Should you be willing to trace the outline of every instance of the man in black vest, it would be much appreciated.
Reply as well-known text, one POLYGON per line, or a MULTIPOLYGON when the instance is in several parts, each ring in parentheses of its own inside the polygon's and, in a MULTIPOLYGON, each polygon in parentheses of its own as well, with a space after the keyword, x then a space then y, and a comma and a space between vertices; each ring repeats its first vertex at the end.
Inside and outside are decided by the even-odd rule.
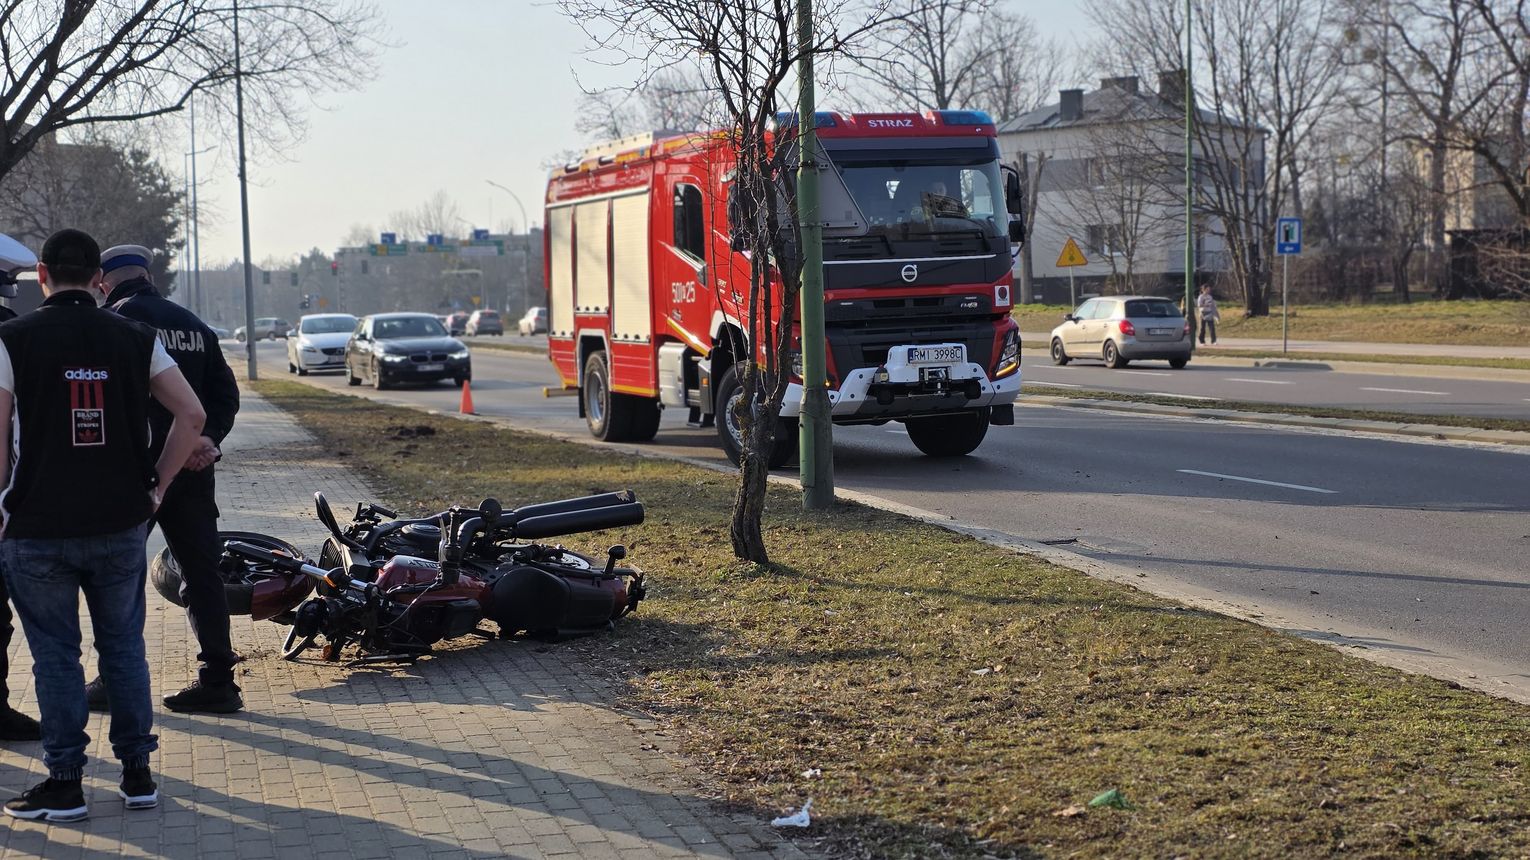
MULTIPOLYGON (((0 740, 27 741, 39 740, 41 736, 40 726, 35 719, 14 709, 9 703, 8 675, 9 667, 8 652, 14 632, 14 619, 9 604, 9 596, 0 577, 0 740)), ((36 266, 37 258, 29 249, 9 236, 0 233, 0 297, 11 299, 17 296, 17 275, 36 266)), ((17 314, 8 306, 0 305, 0 323, 16 318, 17 314)))
MULTIPOLYGON (((196 682, 163 700, 169 710, 181 712, 234 713, 244 706, 234 678, 234 666, 238 659, 231 645, 229 615, 223 581, 217 570, 222 548, 218 536, 213 463, 221 456, 217 447, 232 428, 239 405, 239 389, 213 332, 191 311, 162 297, 149 277, 150 251, 142 246, 119 245, 102 252, 106 307, 125 317, 155 327, 161 342, 195 392, 207 416, 199 448, 166 497, 154 519, 182 570, 181 598, 199 645, 200 672, 196 682)), ((159 455, 173 416, 159 404, 150 404, 151 456, 159 455)), ((87 689, 92 710, 106 711, 108 706, 105 686, 98 677, 87 689)))
POLYGON ((51 235, 43 247, 37 275, 46 299, 38 310, 0 326, 0 449, 12 452, 0 462, 0 565, 33 656, 47 779, 5 804, 5 813, 18 818, 75 822, 88 814, 81 787, 88 737, 78 600, 84 592, 111 706, 110 741, 124 768, 119 792, 130 810, 157 806, 158 796, 149 768, 150 755, 157 747, 143 633, 145 617, 145 525, 198 445, 205 416, 195 394, 151 328, 98 308, 90 290, 101 282, 99 247, 91 237, 75 229, 51 235), (151 396, 175 416, 158 462, 149 455, 149 402, 151 396))

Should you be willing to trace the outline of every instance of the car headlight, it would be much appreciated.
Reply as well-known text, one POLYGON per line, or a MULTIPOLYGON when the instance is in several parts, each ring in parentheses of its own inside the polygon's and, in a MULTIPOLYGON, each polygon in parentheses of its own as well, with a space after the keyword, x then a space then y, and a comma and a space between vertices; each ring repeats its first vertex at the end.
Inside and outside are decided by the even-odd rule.
POLYGON ((470 353, 468 349, 464 348, 464 349, 450 353, 450 358, 453 360, 465 360, 469 358, 470 353))
POLYGON ((803 379, 803 363, 802 352, 799 350, 792 350, 790 354, 790 372, 793 377, 799 380, 803 379))
POLYGON ((1018 371, 1020 366, 1020 338, 1018 329, 1013 328, 1006 332, 994 379, 1006 377, 1018 371))
POLYGON ((382 361, 390 363, 400 363, 408 360, 408 356, 399 354, 385 354, 381 356, 382 361))
POLYGON ((320 350, 314 346, 310 344, 301 344, 301 350, 304 352, 309 352, 316 353, 320 350))

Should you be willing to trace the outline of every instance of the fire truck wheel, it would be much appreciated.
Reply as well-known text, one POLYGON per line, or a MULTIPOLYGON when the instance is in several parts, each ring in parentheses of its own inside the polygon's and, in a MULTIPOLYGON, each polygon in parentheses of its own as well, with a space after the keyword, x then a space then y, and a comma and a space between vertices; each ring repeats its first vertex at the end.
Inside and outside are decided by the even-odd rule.
MULTIPOLYGON (((610 374, 606 354, 602 352, 594 352, 587 358, 581 395, 584 399, 586 421, 592 435, 604 441, 646 440, 635 433, 642 428, 642 405, 647 399, 618 394, 611 390, 610 374)), ((645 438, 652 439, 652 432, 645 438)))
POLYGON ((985 437, 989 423, 989 409, 985 408, 968 410, 948 415, 910 418, 905 421, 905 427, 912 442, 925 455, 935 457, 953 457, 968 455, 979 446, 985 437))
MULTIPOLYGON (((742 454, 742 439, 733 408, 737 401, 742 398, 741 367, 737 365, 725 371, 719 382, 717 389, 717 413, 715 422, 721 447, 731 462, 736 465, 740 462, 742 454)), ((768 460, 769 469, 777 469, 786 465, 798 449, 798 427, 795 421, 778 421, 776 438, 768 460)))

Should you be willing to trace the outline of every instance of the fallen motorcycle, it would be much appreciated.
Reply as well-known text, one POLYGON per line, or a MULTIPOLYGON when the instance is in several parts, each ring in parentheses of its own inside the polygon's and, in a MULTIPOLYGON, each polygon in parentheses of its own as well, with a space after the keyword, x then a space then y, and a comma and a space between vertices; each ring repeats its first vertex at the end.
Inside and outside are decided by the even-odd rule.
MULTIPOLYGON (((645 594, 641 569, 616 566, 627 555, 624 546, 611 546, 604 564, 567 548, 527 542, 540 538, 633 525, 643 521, 643 508, 629 491, 527 506, 507 512, 492 498, 473 509, 458 507, 422 518, 402 519, 380 506, 362 503, 349 526, 342 529, 322 494, 315 494, 317 516, 330 532, 316 565, 282 542, 264 536, 229 533, 219 568, 226 580, 249 588, 248 611, 257 620, 268 618, 293 625, 281 653, 292 660, 323 639, 322 653, 326 660, 338 661, 345 647, 355 644, 363 654, 352 664, 416 659, 440 641, 470 635, 509 637, 521 632, 545 638, 599 631, 635 609, 645 594), (479 628, 485 617, 499 626, 497 634, 479 628)), ((173 567, 174 559, 162 552, 155 565, 173 567)))

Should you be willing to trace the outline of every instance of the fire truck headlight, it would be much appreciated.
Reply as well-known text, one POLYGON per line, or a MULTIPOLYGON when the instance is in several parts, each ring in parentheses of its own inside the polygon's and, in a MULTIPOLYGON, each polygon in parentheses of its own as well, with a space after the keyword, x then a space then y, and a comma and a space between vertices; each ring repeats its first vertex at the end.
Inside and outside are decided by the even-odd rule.
POLYGON ((790 374, 796 379, 801 380, 803 376, 803 362, 801 350, 792 350, 790 354, 790 374))
POLYGON ((1006 333, 997 368, 994 375, 995 379, 1006 377, 1018 371, 1020 364, 1020 337, 1017 329, 1011 329, 1006 333))

